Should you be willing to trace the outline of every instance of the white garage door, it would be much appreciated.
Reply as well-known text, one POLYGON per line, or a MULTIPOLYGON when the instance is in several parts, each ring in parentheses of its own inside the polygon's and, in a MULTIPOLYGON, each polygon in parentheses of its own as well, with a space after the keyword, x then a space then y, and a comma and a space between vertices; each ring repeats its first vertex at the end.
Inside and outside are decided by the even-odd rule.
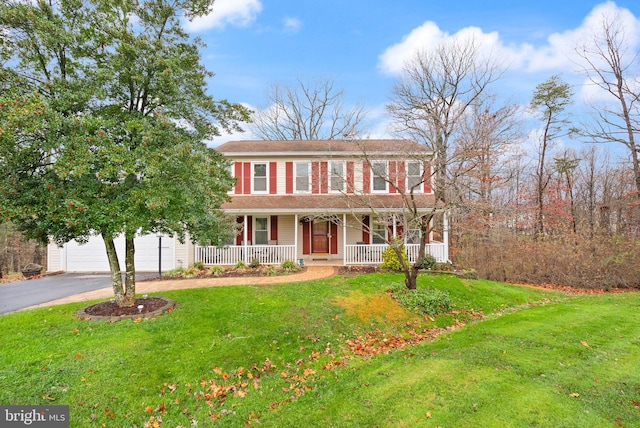
MULTIPOLYGON (((109 272, 109 266, 104 242, 101 236, 92 236, 87 243, 81 245, 74 241, 65 244, 66 272, 109 272)), ((135 265, 136 271, 158 271, 159 266, 158 259, 159 254, 158 245, 158 237, 154 235, 145 235, 134 238, 135 249, 135 265)), ((173 237, 162 236, 162 261, 161 265, 162 271, 175 268, 174 259, 174 249, 175 241, 173 237)), ((125 241, 123 236, 114 239, 121 269, 125 270, 125 241)))

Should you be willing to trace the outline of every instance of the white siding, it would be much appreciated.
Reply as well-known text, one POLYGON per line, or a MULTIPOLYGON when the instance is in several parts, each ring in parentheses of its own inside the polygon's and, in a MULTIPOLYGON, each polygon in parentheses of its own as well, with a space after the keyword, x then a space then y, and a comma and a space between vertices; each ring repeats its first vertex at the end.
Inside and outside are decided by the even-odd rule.
POLYGON ((57 272, 63 270, 62 259, 62 248, 55 244, 49 244, 47 247, 47 272, 57 272))
MULTIPOLYGON (((92 236, 86 244, 80 244, 75 241, 71 241, 53 252, 50 258, 52 263, 49 269, 53 269, 57 258, 59 270, 74 272, 106 272, 110 271, 104 243, 101 236, 92 236)), ((157 271, 159 267, 159 238, 154 234, 136 237, 134 242, 135 248, 135 266, 137 271, 157 271)), ((162 240, 162 260, 161 265, 162 271, 175 268, 175 238, 164 236, 162 240)), ((125 268, 125 239, 121 236, 114 240, 121 268, 125 268)))

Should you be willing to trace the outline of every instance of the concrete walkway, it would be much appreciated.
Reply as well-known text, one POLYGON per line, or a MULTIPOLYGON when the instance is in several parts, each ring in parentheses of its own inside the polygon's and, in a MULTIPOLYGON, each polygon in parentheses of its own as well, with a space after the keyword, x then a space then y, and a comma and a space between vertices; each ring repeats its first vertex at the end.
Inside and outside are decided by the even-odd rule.
MULTIPOLYGON (((160 292, 168 290, 175 290, 236 285, 268 285, 281 283, 302 282, 327 278, 337 274, 339 268, 335 266, 308 266, 304 272, 289 275, 256 277, 197 278, 193 279, 156 280, 140 281, 136 283, 136 295, 160 292)), ((62 298, 26 308, 24 310, 70 303, 102 299, 107 299, 113 296, 113 291, 110 287, 100 289, 62 298)))

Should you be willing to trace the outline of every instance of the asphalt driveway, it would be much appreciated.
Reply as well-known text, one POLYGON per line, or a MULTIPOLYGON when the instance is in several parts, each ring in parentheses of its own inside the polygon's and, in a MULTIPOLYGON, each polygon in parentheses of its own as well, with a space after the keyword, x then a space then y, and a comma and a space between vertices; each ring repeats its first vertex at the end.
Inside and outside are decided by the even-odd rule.
MULTIPOLYGON (((64 273, 62 274, 52 275, 30 280, 19 281, 6 284, 0 284, 0 315, 69 296, 99 289, 111 287, 110 273, 64 273)), ((157 276, 157 273, 145 272, 136 274, 137 280, 157 276)))

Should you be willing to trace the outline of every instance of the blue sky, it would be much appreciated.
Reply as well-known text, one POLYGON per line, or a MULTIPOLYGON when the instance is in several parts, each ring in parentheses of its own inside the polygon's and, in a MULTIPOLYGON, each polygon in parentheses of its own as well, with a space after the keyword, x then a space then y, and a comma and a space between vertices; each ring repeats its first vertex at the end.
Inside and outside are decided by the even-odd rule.
MULTIPOLYGON (((493 48, 510 66, 503 79, 493 86, 493 91, 504 97, 525 104, 529 101, 536 85, 554 74, 561 73, 564 79, 575 85, 576 99, 583 97, 581 85, 583 78, 577 75, 569 54, 576 41, 584 38, 602 13, 619 12, 628 23, 629 39, 637 52, 640 47, 640 3, 636 0, 599 1, 579 0, 490 1, 378 0, 216 0, 211 15, 186 24, 190 34, 201 37, 208 47, 202 52, 205 65, 217 75, 210 81, 210 92, 215 98, 244 103, 255 108, 264 106, 265 92, 273 82, 289 82, 298 77, 305 79, 333 78, 337 87, 345 89, 345 101, 367 105, 375 124, 374 135, 384 136, 384 104, 389 100, 392 85, 400 75, 402 64, 417 48, 427 49, 448 38, 469 33, 493 48)), ((222 137, 221 141, 252 137, 246 134, 222 137)))

